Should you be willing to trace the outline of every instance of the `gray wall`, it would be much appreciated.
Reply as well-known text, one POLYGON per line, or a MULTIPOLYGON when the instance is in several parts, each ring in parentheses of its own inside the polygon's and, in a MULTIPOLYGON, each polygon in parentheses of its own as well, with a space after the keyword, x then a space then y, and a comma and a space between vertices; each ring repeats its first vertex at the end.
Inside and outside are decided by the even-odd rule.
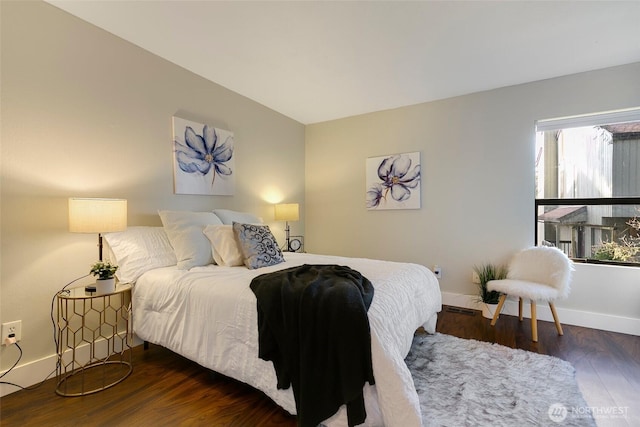
MULTIPOLYGON (((488 262, 506 262, 514 252, 534 243, 534 183, 535 141, 534 124, 536 120, 640 106, 640 63, 526 84, 306 126, 306 243, 309 251, 414 262, 431 267, 436 264, 442 267, 441 290, 450 296, 476 294, 475 286, 471 282, 473 266, 488 262), (367 211, 365 207, 365 159, 369 157, 420 150, 422 157, 422 208, 418 210, 367 211)), ((634 325, 640 325, 640 269, 603 266, 577 265, 571 298, 556 305, 580 312, 592 312, 635 319, 634 325)))
MULTIPOLYGON (((22 365, 55 353, 49 316, 51 300, 56 291, 73 279, 88 274, 90 264, 97 259, 97 235, 72 234, 67 231, 67 197, 127 197, 129 225, 161 225, 156 211, 161 208, 203 210, 226 208, 251 211, 272 225, 277 238, 282 240, 284 223, 273 223, 273 203, 280 201, 304 203, 304 125, 189 72, 43 2, 9 2, 1 1, 2 56, 1 239, 1 322, 23 320, 22 365), (234 131, 236 144, 236 195, 224 197, 173 195, 172 115, 234 131)), ((13 361, 15 350, 2 347, 2 369, 8 368, 13 361)), ((298 234, 304 230, 303 220, 292 224, 293 233, 298 234)))

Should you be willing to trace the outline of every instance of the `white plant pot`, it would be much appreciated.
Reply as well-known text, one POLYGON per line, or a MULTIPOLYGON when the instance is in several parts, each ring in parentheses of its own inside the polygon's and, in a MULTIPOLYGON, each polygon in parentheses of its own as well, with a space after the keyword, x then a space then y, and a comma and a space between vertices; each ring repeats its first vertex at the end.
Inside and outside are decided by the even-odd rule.
POLYGON ((99 293, 107 293, 114 292, 115 290, 115 278, 110 278, 108 279, 97 279, 96 282, 96 292, 99 293))
POLYGON ((482 303, 482 313, 483 317, 490 319, 492 319, 497 308, 498 304, 494 304, 482 303))

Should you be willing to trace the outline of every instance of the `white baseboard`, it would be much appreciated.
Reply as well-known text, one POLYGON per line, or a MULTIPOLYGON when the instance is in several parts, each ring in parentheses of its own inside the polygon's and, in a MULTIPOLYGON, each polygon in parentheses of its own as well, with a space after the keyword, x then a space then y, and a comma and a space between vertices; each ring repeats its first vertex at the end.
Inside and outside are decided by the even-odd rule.
MULTIPOLYGON (((41 359, 33 361, 17 366, 3 377, 2 380, 8 382, 19 385, 22 387, 29 387, 40 383, 46 379, 55 377, 56 374, 57 354, 52 354, 41 359)), ((89 343, 77 348, 77 360, 88 360, 89 354, 89 343)), ((6 384, 0 384, 0 397, 13 393, 20 390, 21 388, 6 384)), ((134 338, 132 347, 142 344, 141 340, 134 338)), ((96 342, 96 353, 100 354, 101 349, 100 342, 96 342)), ((5 349, 4 357, 12 357, 9 351, 5 349)), ((18 358, 19 354, 19 350, 15 347, 15 357, 18 358)), ((4 374, 7 371, 2 371, 0 374, 4 374)), ((56 394, 52 388, 52 394, 56 394)))
MULTIPOLYGON (((555 306, 561 323, 566 324, 621 333, 640 336, 640 319, 623 317, 600 313, 589 312, 563 308, 555 306)), ((482 306, 476 296, 442 292, 443 304, 472 309, 482 310, 482 306)), ((548 304, 539 303, 537 306, 537 318, 540 320, 553 322, 553 318, 550 310, 548 304)), ((501 313, 502 314, 518 316, 518 303, 517 299, 507 299, 501 313)), ((523 306, 523 316, 530 319, 530 304, 526 303, 523 306)))

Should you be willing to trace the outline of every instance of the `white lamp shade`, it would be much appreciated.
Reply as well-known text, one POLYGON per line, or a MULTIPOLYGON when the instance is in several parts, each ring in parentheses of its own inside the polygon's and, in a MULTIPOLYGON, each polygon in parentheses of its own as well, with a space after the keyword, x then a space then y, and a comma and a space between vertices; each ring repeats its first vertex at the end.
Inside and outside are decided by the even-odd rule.
POLYGON ((69 231, 79 233, 101 233, 119 231, 127 229, 127 199, 79 198, 69 198, 69 231))
POLYGON ((299 206, 296 202, 295 204, 275 204, 275 221, 299 221, 299 206))

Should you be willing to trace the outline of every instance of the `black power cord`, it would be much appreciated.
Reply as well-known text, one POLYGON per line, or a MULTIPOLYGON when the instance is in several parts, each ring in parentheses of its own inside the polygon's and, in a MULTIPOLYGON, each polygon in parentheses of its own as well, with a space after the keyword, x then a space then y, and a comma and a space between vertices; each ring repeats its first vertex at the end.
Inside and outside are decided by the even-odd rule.
MULTIPOLYGON (((0 384, 4 384, 14 386, 19 388, 22 390, 32 390, 37 388, 41 386, 52 374, 56 372, 56 370, 54 370, 43 380, 39 383, 28 387, 24 387, 20 385, 11 382, 5 381, 0 381, 0 384)), ((20 353, 18 358, 11 368, 1 375, 0 374, 0 378, 1 378, 8 374, 11 370, 15 368, 21 359, 23 355, 23 351, 18 343, 13 343, 18 349, 20 353)))
MULTIPOLYGON (((53 327, 53 340, 57 352, 58 346, 58 340, 56 332, 56 322, 54 316, 54 309, 56 297, 59 293, 68 292, 67 288, 76 282, 89 276, 91 274, 88 274, 75 279, 68 283, 59 291, 54 294, 51 300, 50 316, 53 327)), ((17 387, 23 390, 30 390, 38 388, 52 376, 59 369, 59 360, 56 360, 56 366, 54 370, 43 379, 40 383, 27 387, 22 386, 17 384, 5 381, 0 381, 0 384, 4 384, 17 387)), ((20 353, 16 361, 11 368, 10 368, 0 376, 2 378, 14 369, 18 364, 23 356, 23 352, 21 348, 17 343, 13 343, 18 349, 20 353)))

